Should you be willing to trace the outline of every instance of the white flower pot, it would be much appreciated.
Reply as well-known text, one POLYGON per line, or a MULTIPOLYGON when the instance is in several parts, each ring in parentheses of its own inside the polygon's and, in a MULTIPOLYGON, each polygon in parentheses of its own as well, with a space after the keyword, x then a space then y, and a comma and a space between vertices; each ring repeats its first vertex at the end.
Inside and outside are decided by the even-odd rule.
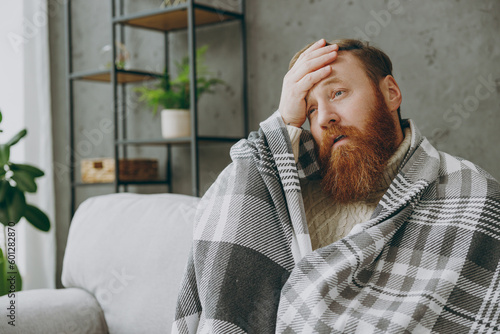
POLYGON ((191 131, 190 110, 186 109, 165 109, 161 111, 161 117, 162 137, 167 139, 169 138, 188 137, 191 135, 191 131))

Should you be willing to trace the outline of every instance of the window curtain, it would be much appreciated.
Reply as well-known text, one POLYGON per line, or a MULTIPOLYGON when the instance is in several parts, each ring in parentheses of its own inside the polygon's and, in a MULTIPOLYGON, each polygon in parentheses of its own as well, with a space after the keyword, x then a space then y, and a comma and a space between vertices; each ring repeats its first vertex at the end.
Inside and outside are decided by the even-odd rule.
POLYGON ((0 142, 5 142, 15 133, 25 127, 28 131, 28 135, 12 148, 10 161, 35 165, 45 172, 45 176, 37 179, 38 191, 34 194, 27 194, 27 202, 36 206, 47 214, 51 222, 50 232, 42 232, 36 229, 23 218, 16 226, 16 259, 23 281, 23 290, 55 287, 56 258, 55 225, 55 198, 54 189, 51 116, 48 23, 48 7, 47 0, 25 0, 23 1, 4 1, 0 4, 1 36, 0 65, 2 69, 0 75, 0 108, 3 114, 3 121, 0 125, 4 132, 0 137, 0 142))

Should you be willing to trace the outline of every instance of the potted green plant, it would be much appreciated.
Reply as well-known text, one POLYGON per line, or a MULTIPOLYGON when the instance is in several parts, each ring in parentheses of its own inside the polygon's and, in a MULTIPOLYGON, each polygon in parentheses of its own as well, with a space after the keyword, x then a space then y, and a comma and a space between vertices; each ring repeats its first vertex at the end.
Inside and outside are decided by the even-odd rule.
MULTIPOLYGON (((0 145, 0 221, 3 225, 4 238, 3 253, 0 248, 0 296, 14 291, 11 290, 19 291, 22 287, 22 280, 15 262, 15 257, 17 250, 18 241, 13 228, 20 220, 23 217, 36 228, 42 231, 48 231, 50 228, 50 222, 46 214, 37 207, 26 202, 25 192, 34 193, 37 191, 37 185, 35 179, 44 175, 43 171, 31 165, 14 163, 10 161, 10 149, 14 145, 27 134, 27 129, 22 129, 7 142, 0 145)), ((0 110, 0 124, 2 121, 2 114, 0 110)))
MULTIPOLYGON (((185 56, 180 62, 175 62, 178 74, 176 78, 172 80, 169 73, 165 70, 160 82, 152 88, 144 86, 136 88, 135 91, 139 93, 139 101, 143 101, 152 107, 153 115, 156 115, 159 105, 164 108, 161 112, 162 136, 166 138, 185 137, 190 136, 190 70, 189 56, 185 56)), ((196 62, 197 78, 196 82, 197 92, 197 100, 205 93, 214 93, 213 88, 217 85, 225 83, 222 79, 215 78, 204 63, 204 56, 209 46, 204 46, 196 50, 196 62)))

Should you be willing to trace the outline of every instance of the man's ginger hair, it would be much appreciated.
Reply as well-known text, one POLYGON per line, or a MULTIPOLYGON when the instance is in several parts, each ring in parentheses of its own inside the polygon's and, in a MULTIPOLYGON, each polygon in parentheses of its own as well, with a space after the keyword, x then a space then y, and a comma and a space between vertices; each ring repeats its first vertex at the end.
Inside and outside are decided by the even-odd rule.
MULTIPOLYGON (((392 75, 392 62, 386 53, 378 48, 370 45, 366 42, 355 39, 338 39, 325 43, 328 45, 336 44, 340 47, 338 51, 348 51, 358 58, 358 59, 364 67, 367 75, 376 89, 379 89, 379 82, 388 75, 392 75)), ((310 43, 294 55, 289 64, 289 69, 291 69, 302 53, 308 49, 314 43, 310 43)), ((398 108, 398 115, 401 122, 400 108, 398 108)))

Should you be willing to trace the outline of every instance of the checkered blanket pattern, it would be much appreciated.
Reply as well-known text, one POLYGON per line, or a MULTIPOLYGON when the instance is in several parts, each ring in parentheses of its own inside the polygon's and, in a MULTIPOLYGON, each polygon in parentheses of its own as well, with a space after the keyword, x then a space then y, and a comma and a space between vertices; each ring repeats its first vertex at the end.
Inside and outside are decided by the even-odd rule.
POLYGON ((310 132, 302 131, 299 163, 294 163, 290 140, 280 115, 276 113, 262 124, 261 128, 234 146, 231 151, 232 163, 222 173, 200 202, 197 209, 192 251, 181 288, 172 333, 452 333, 494 333, 500 331, 500 186, 488 173, 468 161, 439 152, 423 137, 411 121, 412 143, 398 174, 368 221, 359 223, 346 238, 313 252, 311 248, 300 190, 299 178, 317 178, 319 169, 310 132))

